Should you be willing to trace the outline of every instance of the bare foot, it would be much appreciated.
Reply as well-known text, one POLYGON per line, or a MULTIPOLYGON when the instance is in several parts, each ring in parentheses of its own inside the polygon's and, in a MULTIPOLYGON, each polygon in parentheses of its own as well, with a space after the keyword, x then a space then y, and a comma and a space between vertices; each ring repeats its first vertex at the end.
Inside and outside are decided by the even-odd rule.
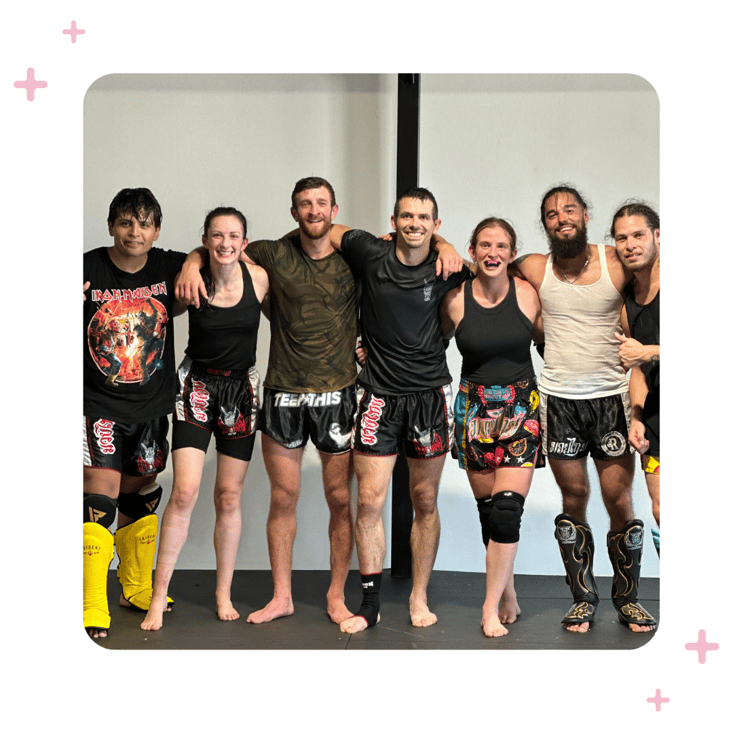
POLYGON ((420 627, 427 627, 433 625, 437 622, 437 616, 429 610, 426 602, 415 600, 411 597, 409 602, 411 622, 413 626, 420 627))
POLYGON ((108 634, 107 630, 103 629, 93 628, 88 628, 86 630, 90 638, 107 638, 108 634))
POLYGON ((635 602, 630 602, 617 609, 621 622, 626 624, 631 631, 637 633, 646 633, 656 630, 656 623, 653 617, 639 604, 635 602), (634 623, 631 619, 636 619, 640 621, 648 622, 644 624, 638 623, 634 623))
POLYGON ((340 598, 333 598, 327 595, 327 613, 333 623, 340 624, 353 615, 346 606, 342 595, 340 598))
MULTIPOLYGON (((123 607, 133 608, 137 608, 139 610, 146 610, 139 605, 135 605, 131 603, 121 593, 119 601, 119 605, 123 607)), ((170 598, 166 598, 166 605, 162 612, 168 612, 172 610, 173 602, 170 598)), ((151 606, 152 604, 152 590, 151 592, 151 606)))
POLYGON ((512 599, 503 597, 499 609, 498 618, 500 622, 510 624, 515 622, 521 614, 521 610, 517 602, 516 597, 512 599))
POLYGON ((647 625, 643 626, 635 624, 629 624, 629 628, 632 632, 641 633, 654 631, 656 628, 656 624, 651 626, 647 625))
POLYGON ((141 629, 151 631, 159 630, 163 624, 163 615, 167 609, 167 603, 165 600, 161 601, 156 601, 154 598, 148 611, 145 618, 141 624, 141 629))
POLYGON ((576 633, 585 633, 589 631, 598 604, 592 604, 586 601, 576 601, 571 607, 562 623, 564 629, 576 633))
POLYGON ((508 630, 501 624, 499 617, 495 612, 484 612, 481 624, 483 632, 486 637, 500 637, 508 634, 508 630))
POLYGON ((253 624, 266 623, 278 618, 294 614, 294 608, 291 598, 281 600, 273 598, 264 608, 250 614, 246 621, 253 624))
POLYGON ((569 631, 579 633, 585 633, 589 630, 590 626, 589 622, 585 622, 581 624, 563 624, 564 628, 569 631))
MULTIPOLYGON (((365 630, 368 626, 366 619, 362 616, 351 616, 340 624, 340 630, 341 632, 350 634, 365 630)), ((381 615, 378 614, 376 624, 381 620, 381 615)))
POLYGON ((225 598, 220 601, 217 599, 217 615, 220 620, 225 621, 231 621, 239 619, 240 615, 233 606, 229 598, 225 598))

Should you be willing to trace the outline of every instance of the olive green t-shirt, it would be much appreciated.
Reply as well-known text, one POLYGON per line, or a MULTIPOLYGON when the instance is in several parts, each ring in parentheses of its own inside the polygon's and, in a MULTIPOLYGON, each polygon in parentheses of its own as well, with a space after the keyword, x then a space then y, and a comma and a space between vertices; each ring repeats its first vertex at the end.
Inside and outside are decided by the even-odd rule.
POLYGON ((299 393, 335 391, 356 382, 356 366, 353 353, 357 336, 357 292, 351 269, 338 251, 321 260, 311 259, 302 249, 299 236, 272 241, 265 240, 249 243, 246 254, 267 272, 270 282, 270 309, 271 335, 269 361, 264 386, 274 390, 299 393))

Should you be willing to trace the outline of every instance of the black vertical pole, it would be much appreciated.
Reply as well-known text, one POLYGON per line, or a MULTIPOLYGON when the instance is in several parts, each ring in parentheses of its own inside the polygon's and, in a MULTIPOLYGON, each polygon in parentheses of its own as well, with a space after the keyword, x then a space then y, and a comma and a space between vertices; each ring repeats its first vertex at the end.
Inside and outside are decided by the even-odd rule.
MULTIPOLYGON (((398 74, 397 156, 396 179, 396 197, 407 189, 418 186, 419 149, 419 110, 420 74, 398 74)), ((411 560, 410 535, 413 518, 413 511, 409 491, 409 474, 405 455, 402 450, 397 459, 392 478, 392 504, 391 575, 395 577, 411 577, 411 560)))

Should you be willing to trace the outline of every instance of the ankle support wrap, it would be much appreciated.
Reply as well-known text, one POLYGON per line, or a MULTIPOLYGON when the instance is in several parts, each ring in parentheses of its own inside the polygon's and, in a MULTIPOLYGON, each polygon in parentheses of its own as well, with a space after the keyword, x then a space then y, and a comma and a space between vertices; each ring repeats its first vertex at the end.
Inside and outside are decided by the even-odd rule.
POLYGON ((382 572, 373 574, 361 575, 361 582, 363 590, 363 595, 362 604, 354 615, 363 617, 366 620, 368 627, 374 626, 377 622, 380 606, 379 596, 381 585, 382 572))

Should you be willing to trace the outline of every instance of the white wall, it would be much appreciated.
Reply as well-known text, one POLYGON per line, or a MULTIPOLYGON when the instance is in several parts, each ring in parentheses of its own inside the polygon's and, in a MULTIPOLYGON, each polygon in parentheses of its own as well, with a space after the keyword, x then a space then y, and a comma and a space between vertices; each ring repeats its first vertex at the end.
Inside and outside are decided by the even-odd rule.
MULTIPOLYGON (((305 175, 322 175, 334 185, 340 209, 337 221, 378 233, 387 231, 395 194, 396 75, 112 75, 97 80, 86 94, 84 110, 84 248, 110 245, 105 221, 110 200, 121 187, 148 186, 162 203, 163 224, 158 246, 187 251, 198 245, 205 212, 220 204, 237 206, 249 217, 251 239, 277 237, 294 227, 288 203, 294 182, 305 175)), ((602 241, 614 210, 628 196, 641 196, 658 205, 658 101, 652 88, 636 76, 422 75, 420 184, 432 189, 439 201, 443 235, 462 248, 474 224, 490 213, 510 218, 518 229, 523 252, 547 250, 536 212, 544 190, 558 181, 573 180, 592 202, 591 241, 602 241)), ((449 458, 441 485, 440 506, 443 532, 435 569, 484 571, 476 508, 464 475, 449 458)), ((526 508, 516 570, 520 573, 562 573, 551 522, 561 504, 549 468, 538 471, 526 508)), ((327 515, 316 451, 310 445, 305 454, 293 569, 328 568, 327 515)), ((244 489, 242 538, 237 568, 268 569, 265 526, 270 493, 258 442, 244 489)), ((211 447, 187 543, 181 554, 178 568, 214 567, 212 487, 216 454, 211 447)), ((595 484, 590 520, 596 531, 599 576, 611 574, 604 548, 607 521, 595 484)), ((635 484, 636 513, 648 524, 653 523, 641 477, 635 484)), ((258 347, 260 374, 265 375, 269 340, 268 327, 263 320, 258 347)), ((180 359, 186 340, 186 315, 177 319, 176 349, 180 359)), ((644 565, 646 575, 658 574, 657 558, 649 539, 644 565)), ((456 385, 460 370, 460 358, 451 344, 449 358, 456 385)), ((172 484, 170 467, 161 476, 166 501, 172 484)), ((388 565, 390 535, 387 522, 388 565)))

